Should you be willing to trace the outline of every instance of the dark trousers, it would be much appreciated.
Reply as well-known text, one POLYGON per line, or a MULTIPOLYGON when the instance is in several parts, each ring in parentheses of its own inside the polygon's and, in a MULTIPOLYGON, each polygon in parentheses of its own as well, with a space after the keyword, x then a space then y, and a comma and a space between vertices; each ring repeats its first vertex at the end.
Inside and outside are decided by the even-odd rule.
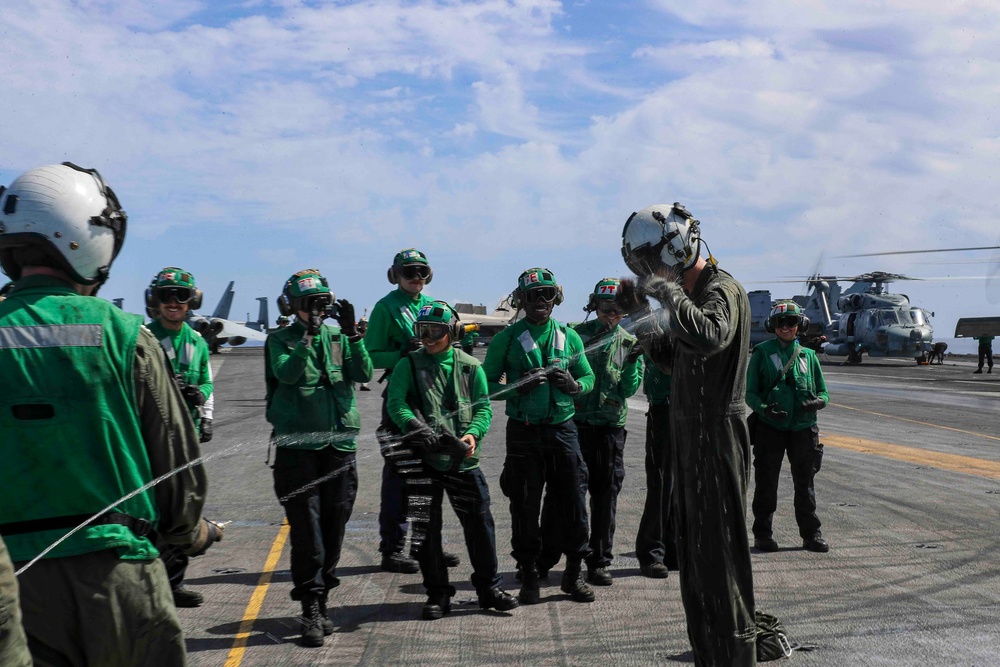
MULTIPOLYGON (((405 545, 406 535, 408 530, 406 484, 396 461, 395 452, 383 450, 383 464, 380 497, 379 525, 380 539, 379 551, 385 555, 402 551, 405 545)), ((382 395, 382 418, 379 429, 389 434, 399 436, 401 432, 388 416, 387 407, 388 385, 382 395)))
MULTIPOLYGON (((608 567, 613 559, 613 542, 616 525, 617 501, 625 475, 623 459, 623 452, 626 435, 625 428, 614 426, 596 426, 577 422, 578 436, 582 456, 587 468, 586 488, 590 496, 590 554, 587 558, 588 568, 608 567)), ((556 506, 546 492, 541 516, 542 552, 538 562, 544 567, 550 567, 558 562, 564 549, 562 526, 557 516, 556 506)))
POLYGON ((818 465, 819 440, 817 427, 791 431, 776 429, 762 422, 758 422, 752 435, 753 441, 755 488, 752 507, 754 517, 753 534, 758 540, 772 537, 772 519, 777 506, 777 492, 783 457, 787 451, 793 481, 795 515, 801 538, 808 539, 821 536, 820 521, 816 514, 816 504, 814 488, 814 478, 818 465))
POLYGON ((498 574, 494 520, 490 509, 491 501, 487 481, 479 467, 466 472, 442 472, 424 464, 422 484, 415 484, 410 490, 410 502, 425 509, 427 515, 414 522, 414 540, 417 544, 417 556, 428 595, 432 597, 455 595, 455 588, 449 584, 448 570, 444 561, 441 534, 443 525, 442 504, 445 491, 460 522, 473 571, 471 580, 478 593, 483 594, 500 585, 501 578, 498 574))
POLYGON ((319 450, 311 450, 277 447, 273 469, 275 491, 283 506, 290 526, 292 590, 291 599, 300 600, 307 596, 323 597, 328 590, 340 585, 335 573, 341 553, 347 523, 351 515, 357 491, 358 481, 355 452, 341 452, 329 446, 319 450))
POLYGON ((978 368, 982 370, 985 361, 988 365, 989 370, 993 368, 993 360, 992 345, 986 346, 978 346, 978 368))
POLYGON ((646 498, 635 541, 636 558, 642 566, 661 562, 671 569, 677 569, 676 532, 672 496, 674 487, 669 412, 669 404, 650 404, 646 417, 645 467, 646 479, 646 498))
POLYGON ((521 567, 533 566, 538 562, 542 548, 542 537, 539 523, 543 491, 547 490, 556 522, 564 528, 562 548, 567 557, 567 566, 580 568, 580 563, 589 555, 588 524, 585 497, 587 485, 587 468, 580 451, 576 425, 571 420, 555 425, 536 425, 519 423, 510 418, 507 423, 507 453, 500 481, 502 491, 508 497, 512 521, 512 556, 521 567))
POLYGON ((171 590, 176 590, 182 587, 188 565, 190 558, 179 548, 166 542, 165 540, 158 539, 156 545, 165 566, 171 590))

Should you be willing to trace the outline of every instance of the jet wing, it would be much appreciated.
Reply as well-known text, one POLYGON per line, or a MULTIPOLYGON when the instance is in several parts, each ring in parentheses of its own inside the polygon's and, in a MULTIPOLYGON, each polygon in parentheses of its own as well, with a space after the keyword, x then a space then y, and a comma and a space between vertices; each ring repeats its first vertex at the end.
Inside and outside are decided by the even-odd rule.
POLYGON ((247 340, 264 342, 267 336, 264 332, 258 331, 232 321, 223 319, 216 319, 215 321, 222 323, 222 329, 216 336, 221 339, 226 338, 244 338, 247 340))

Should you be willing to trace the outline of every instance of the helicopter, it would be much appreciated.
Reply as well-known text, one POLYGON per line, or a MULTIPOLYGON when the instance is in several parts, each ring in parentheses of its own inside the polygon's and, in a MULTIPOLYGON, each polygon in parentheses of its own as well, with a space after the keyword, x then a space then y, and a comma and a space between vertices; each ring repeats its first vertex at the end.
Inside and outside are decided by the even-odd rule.
MULTIPOLYGON (((810 323, 798 334, 802 345, 831 356, 845 357, 848 364, 861 364, 863 353, 873 357, 913 358, 917 363, 925 363, 933 345, 932 312, 912 304, 906 294, 889 293, 886 286, 895 281, 920 279, 879 270, 851 277, 813 275, 806 280, 807 294, 794 296, 791 300, 799 304, 810 323), (840 281, 851 281, 852 285, 842 292, 840 281)), ((748 294, 751 306, 751 344, 756 344, 772 336, 764 330, 773 303, 768 290, 755 290, 748 294)))

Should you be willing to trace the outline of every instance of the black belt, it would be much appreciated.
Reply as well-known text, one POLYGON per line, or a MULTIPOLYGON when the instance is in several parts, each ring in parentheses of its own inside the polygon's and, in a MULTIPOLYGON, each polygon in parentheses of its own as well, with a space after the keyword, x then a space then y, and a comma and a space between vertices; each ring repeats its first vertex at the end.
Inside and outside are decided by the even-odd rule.
MULTIPOLYGON (((0 524, 0 535, 5 537, 15 535, 61 529, 72 529, 91 519, 92 514, 81 514, 0 524)), ((110 512, 99 516, 88 524, 88 526, 117 524, 127 526, 137 537, 144 537, 153 532, 153 526, 149 521, 122 513, 110 512)))

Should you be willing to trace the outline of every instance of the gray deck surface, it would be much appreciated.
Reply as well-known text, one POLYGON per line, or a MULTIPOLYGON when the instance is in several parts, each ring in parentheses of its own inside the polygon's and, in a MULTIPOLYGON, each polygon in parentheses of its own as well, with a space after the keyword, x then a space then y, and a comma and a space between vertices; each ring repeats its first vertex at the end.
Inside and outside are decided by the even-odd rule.
MULTIPOLYGON (((824 364, 833 404, 820 413, 821 434, 907 446, 890 457, 876 445, 862 451, 829 445, 816 484, 819 517, 832 550, 826 555, 802 551, 795 524, 787 462, 782 477, 774 532, 782 551, 752 554, 758 606, 781 617, 794 641, 816 645, 815 651, 795 653, 791 660, 798 665, 1000 665, 1000 566, 997 559, 1000 507, 1000 374, 975 376, 967 359, 932 367, 867 360, 860 368, 824 364), (924 451, 956 455, 989 462, 974 474, 953 469, 965 460, 922 457, 924 451)), ((232 522, 223 541, 189 567, 187 584, 207 598, 202 608, 180 610, 193 666, 366 665, 662 665, 692 663, 675 573, 663 581, 640 576, 633 543, 645 492, 643 465, 644 397, 632 399, 626 447, 626 477, 619 503, 613 587, 597 588, 597 602, 578 605, 559 592, 560 565, 552 573, 541 604, 504 613, 479 611, 469 579, 468 560, 454 513, 445 510, 445 547, 463 556, 463 564, 450 572, 459 592, 453 614, 435 622, 419 620, 424 598, 420 575, 389 574, 378 570, 378 511, 381 462, 374 436, 383 384, 357 394, 363 422, 358 455, 360 488, 338 572, 343 584, 330 595, 336 631, 321 649, 298 646, 298 605, 289 598, 288 545, 284 545, 267 587, 259 585, 283 518, 265 462, 269 425, 264 421, 263 348, 244 348, 216 355, 216 437, 205 448, 210 485, 206 516, 232 522), (245 649, 234 650, 244 617, 245 649)), ((494 403, 496 415, 481 463, 491 485, 500 567, 507 590, 517 591, 509 549, 511 516, 497 483, 504 456, 503 404, 494 403)))

